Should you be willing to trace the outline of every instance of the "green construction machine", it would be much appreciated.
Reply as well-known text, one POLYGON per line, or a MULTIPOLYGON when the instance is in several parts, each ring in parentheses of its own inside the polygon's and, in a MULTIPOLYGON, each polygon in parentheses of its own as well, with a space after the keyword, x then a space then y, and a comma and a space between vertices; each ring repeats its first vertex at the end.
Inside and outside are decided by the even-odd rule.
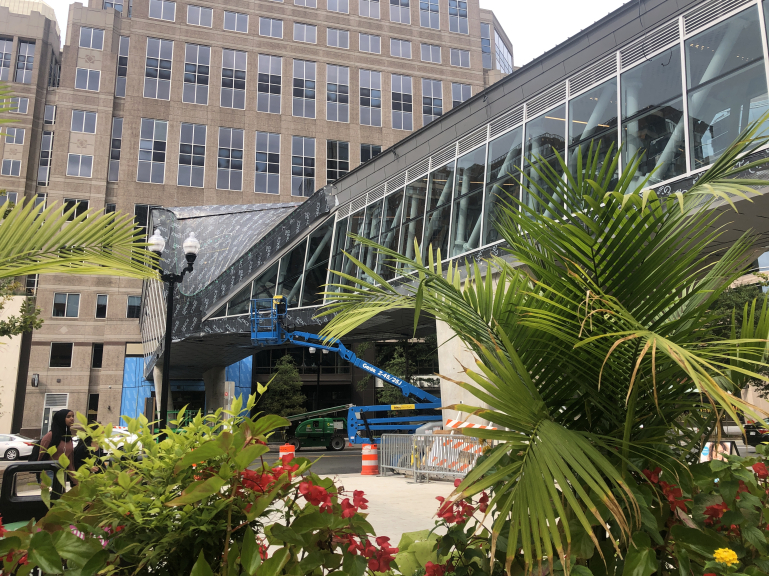
POLYGON ((292 424, 284 432, 284 440, 293 445, 297 452, 302 448, 323 447, 331 451, 343 451, 346 445, 347 428, 346 417, 335 417, 331 415, 339 412, 345 415, 352 404, 339 406, 292 416, 287 418, 292 424))

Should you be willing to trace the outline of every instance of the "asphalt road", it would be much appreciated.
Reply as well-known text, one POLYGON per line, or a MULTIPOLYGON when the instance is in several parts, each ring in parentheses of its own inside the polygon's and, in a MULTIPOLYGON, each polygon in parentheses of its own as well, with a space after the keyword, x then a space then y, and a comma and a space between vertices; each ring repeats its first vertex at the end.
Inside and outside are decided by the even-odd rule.
POLYGON ((305 458, 314 462, 312 469, 313 472, 321 476, 328 476, 338 474, 361 473, 361 450, 347 448, 339 452, 327 451, 323 448, 319 449, 309 449, 301 449, 295 456, 305 458))

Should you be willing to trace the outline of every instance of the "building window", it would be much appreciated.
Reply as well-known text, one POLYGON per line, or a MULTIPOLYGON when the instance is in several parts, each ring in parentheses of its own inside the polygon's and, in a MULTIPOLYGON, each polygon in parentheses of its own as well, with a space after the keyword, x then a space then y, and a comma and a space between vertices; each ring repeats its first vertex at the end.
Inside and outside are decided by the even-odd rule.
POLYGON ((105 214, 115 213, 116 211, 116 204, 114 203, 106 203, 105 208, 105 214))
POLYGON ((92 360, 91 367, 98 369, 102 368, 103 361, 103 357, 104 343, 93 343, 92 348, 92 360))
POLYGON ((456 107, 470 98, 472 94, 472 89, 470 85, 458 83, 452 83, 452 107, 456 107))
POLYGON ((159 207, 155 205, 139 204, 134 204, 134 219, 136 226, 140 228, 143 232, 142 236, 147 237, 147 229, 149 225, 150 214, 152 209, 159 207))
POLYGON ((349 13, 349 6, 348 0, 328 0, 327 6, 329 11, 347 14, 349 13))
POLYGON ((410 4, 409 0, 390 0, 390 21, 405 24, 410 24, 410 4))
POLYGON ((187 24, 211 28, 212 26, 212 9, 210 8, 191 5, 188 5, 187 16, 187 24))
POLYGON ((293 37, 294 41, 310 43, 315 44, 317 41, 317 27, 314 25, 299 23, 294 23, 294 33, 293 37))
POLYGON ((173 52, 173 41, 154 38, 147 38, 147 44, 144 91, 144 97, 165 100, 170 100, 171 71, 173 52))
POLYGON ((100 71, 81 68, 77 68, 76 71, 75 88, 78 89, 98 92, 100 85, 100 71))
POLYGON ((441 64, 441 50, 440 46, 427 44, 422 43, 421 46, 421 61, 441 64))
MULTIPOLYGON (((55 125, 56 115, 56 105, 46 105, 44 112, 44 125, 55 125)), ((23 100, 28 100, 27 98, 23 100)))
POLYGON ((108 295, 104 294, 97 294, 95 317, 97 319, 106 319, 107 315, 108 295))
POLYGON ((382 73, 371 70, 360 70, 360 123, 364 126, 382 126, 382 73))
POLYGON ((21 128, 11 128, 9 127, 5 129, 6 136, 5 137, 5 144, 12 144, 23 145, 24 141, 25 133, 25 129, 21 128))
POLYGON ((80 30, 79 47, 99 50, 103 49, 104 30, 95 28, 85 27, 81 27, 80 30))
POLYGON ((217 182, 217 189, 240 191, 242 187, 243 157, 243 137, 244 131, 241 129, 225 128, 219 127, 217 182))
POLYGON ((482 63, 483 69, 492 69, 491 39, 491 24, 481 22, 481 37, 482 59, 482 63))
POLYGON ((292 196, 310 197, 313 194, 315 185, 314 181, 315 171, 315 139, 298 136, 292 136, 292 196))
POLYGON ((411 41, 402 40, 391 38, 391 44, 390 48, 391 56, 411 59, 411 41))
MULTIPOLYGON (((29 99, 25 97, 13 97, 3 102, 3 108, 8 107, 7 111, 11 113, 22 114, 27 114, 28 110, 29 99)), ((46 106, 47 111, 48 106, 46 106)))
POLYGON ((140 318, 141 312, 141 296, 129 296, 127 300, 127 307, 126 318, 132 319, 136 319, 140 318))
POLYGON ((317 6, 317 0, 294 0, 294 4, 298 6, 306 7, 311 8, 316 8, 317 6))
POLYGON ((349 67, 333 65, 327 65, 327 120, 338 122, 349 122, 349 67))
POLYGON ((360 150, 361 163, 364 163, 379 155, 382 151, 382 147, 380 145, 366 144, 361 144, 361 152, 360 150))
POLYGON ((25 290, 26 294, 33 297, 36 293, 38 279, 38 275, 27 275, 25 283, 25 290))
POLYGON ((164 179, 167 133, 167 121, 142 118, 140 132, 140 143, 137 181, 164 184, 164 179))
POLYGON ((247 52, 239 51, 228 49, 223 49, 222 56, 222 78, 221 83, 220 106, 226 108, 245 109, 247 52))
POLYGON ((334 182, 349 172, 349 143, 345 142, 329 140, 327 143, 327 184, 334 182))
POLYGON ((126 36, 121 36, 119 42, 118 65, 117 69, 116 86, 115 93, 116 97, 125 97, 126 93, 126 85, 130 40, 130 38, 126 36))
POLYGON ((282 39, 283 35, 283 21, 276 19, 260 17, 259 30, 259 35, 282 39))
POLYGON ((204 184, 205 158, 207 129, 205 125, 182 123, 181 128, 177 185, 202 188, 204 184))
POLYGON ((450 48, 450 64, 454 66, 470 68, 470 55, 469 51, 454 48, 450 48))
POLYGON ((175 19, 176 2, 165 0, 149 0, 149 17, 151 18, 164 20, 173 22, 175 19))
POLYGON ((35 46, 35 42, 20 41, 18 45, 18 50, 16 67, 15 82, 19 83, 30 84, 32 79, 35 46))
POLYGON ((316 63, 294 59, 293 64, 293 100, 292 115, 298 117, 315 118, 315 71, 316 63))
POLYGON ((437 80, 422 79, 423 103, 422 111, 423 115, 423 125, 426 125, 441 116, 443 112, 442 95, 442 82, 437 80))
POLYGON ((49 367, 54 368, 70 368, 72 365, 73 343, 51 343, 49 367))
POLYGON ((280 114, 281 108, 282 58, 276 56, 264 55, 259 55, 258 65, 257 104, 257 111, 262 112, 280 114))
POLYGON ((17 197, 18 197, 16 192, 0 191, 0 205, 5 204, 6 202, 14 204, 17 203, 17 197))
POLYGON ((47 195, 44 193, 39 193, 35 195, 34 201, 34 205, 37 209, 39 206, 39 212, 37 213, 41 213, 45 210, 47 199, 47 195))
POLYGON ((469 34, 468 23, 467 1, 459 0, 449 0, 449 17, 450 31, 465 34, 469 34))
POLYGON ((379 19, 379 0, 360 0, 360 15, 369 18, 375 18, 379 19))
POLYGON ((48 88, 58 88, 60 84, 60 64, 56 58, 55 53, 52 52, 49 65, 48 84, 48 88))
POLYGON ((420 26, 426 28, 439 29, 439 5, 438 0, 420 0, 420 26))
POLYGON ((257 193, 280 194, 279 182, 280 142, 280 134, 264 132, 256 132, 255 191, 257 193))
POLYGON ((347 49, 349 48, 349 31, 331 28, 327 28, 327 45, 330 47, 337 47, 347 49))
POLYGON ((108 181, 113 182, 117 182, 119 179, 119 172, 122 141, 123 118, 114 117, 112 124, 112 134, 110 146, 110 157, 108 173, 108 181))
POLYGON ((93 156, 89 155, 73 154, 68 154, 67 172, 66 173, 67 176, 90 178, 92 175, 93 156))
POLYGON ((10 73, 12 58, 13 42, 13 38, 0 38, 0 81, 10 81, 10 73))
POLYGON ((71 131, 74 132, 95 134, 96 130, 97 114, 96 112, 77 110, 72 110, 71 127, 71 131))
POLYGON ((50 182, 50 175, 52 156, 52 152, 54 133, 51 131, 43 131, 42 134, 37 181, 38 186, 48 186, 50 182))
POLYGON ((499 33, 495 29, 495 48, 497 69, 504 73, 508 74, 513 72, 513 61, 512 56, 506 45, 504 43, 499 33))
POLYGON ((412 81, 411 77, 394 74, 392 76, 392 121, 394 129, 405 130, 413 130, 412 109, 412 81))
POLYGON ((89 207, 89 200, 85 199, 65 199, 63 204, 62 215, 63 215, 70 210, 74 211, 67 217, 67 221, 73 221, 87 212, 89 207))
MULTIPOLYGON (((103 6, 104 9, 108 9, 111 8, 118 12, 123 13, 124 11, 124 0, 105 0, 103 6)), ((132 11, 132 1, 128 0, 128 6, 127 17, 130 18, 132 11)))
POLYGON ((224 30, 233 31, 244 33, 248 33, 248 14, 240 13, 229 11, 224 11, 224 30))
POLYGON ((20 172, 21 160, 14 160, 4 159, 2 162, 2 167, 0 170, 0 174, 7 176, 19 176, 20 172))
POLYGON ((186 44, 185 49, 185 65, 183 81, 183 102, 204 105, 208 104, 210 62, 210 47, 194 44, 186 44))
POLYGON ((80 294, 62 293, 55 293, 54 298, 52 314, 53 317, 60 317, 77 318, 79 315, 80 294))
POLYGON ((360 51, 364 52, 368 52, 376 54, 381 54, 381 40, 380 36, 373 35, 361 33, 359 33, 359 47, 360 51))

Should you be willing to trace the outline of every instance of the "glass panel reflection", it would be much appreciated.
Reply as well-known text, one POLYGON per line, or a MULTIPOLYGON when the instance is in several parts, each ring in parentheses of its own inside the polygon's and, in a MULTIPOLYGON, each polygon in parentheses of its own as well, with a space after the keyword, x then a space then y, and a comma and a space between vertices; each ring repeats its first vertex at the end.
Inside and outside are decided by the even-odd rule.
MULTIPOLYGON (((565 151, 565 135, 566 131, 565 112, 565 105, 553 109, 526 123, 525 168, 526 181, 531 193, 523 191, 523 202, 538 213, 545 213, 550 215, 558 209, 547 200, 537 188, 541 188, 548 195, 552 194, 536 171, 531 168, 531 162, 537 162, 537 156, 548 164, 560 175, 563 171, 556 157, 556 152, 563 158, 565 151)), ((546 174, 546 167, 542 166, 538 169, 546 174)))
POLYGON ((452 222, 451 243, 449 251, 449 256, 455 256, 479 247, 481 231, 482 197, 481 192, 484 186, 485 178, 486 147, 482 146, 457 159, 455 187, 455 197, 462 198, 454 203, 452 222))
POLYGON ((446 204, 451 201, 451 195, 453 184, 454 160, 444 166, 433 171, 430 175, 427 210, 429 211, 446 204))
POLYGON ((617 84, 616 77, 612 79, 569 101, 569 167, 572 172, 576 169, 578 152, 580 149, 583 157, 583 165, 592 144, 593 150, 599 150, 599 171, 608 153, 617 154, 617 84))
POLYGON ((425 176, 407 185, 405 193, 405 204, 403 216, 404 225, 402 224, 399 245, 399 252, 408 258, 413 259, 415 256, 415 251, 414 240, 421 242, 424 211, 428 185, 428 176, 425 176))
MULTIPOLYGON (((379 243, 383 246, 394 251, 398 251, 399 233, 399 228, 402 217, 403 208, 404 190, 402 189, 392 194, 388 195, 384 200, 385 211, 379 243)), ((393 278, 395 274, 395 262, 380 256, 377 262, 376 272, 386 280, 393 278)))
POLYGON ((277 261, 253 281, 253 285, 252 298, 272 298, 275 294, 275 287, 277 280, 277 274, 279 265, 279 261, 277 261))
POLYGON ((656 183, 684 173, 686 169, 684 145, 684 132, 680 53, 679 47, 675 46, 624 73, 621 77, 621 91, 623 143, 622 163, 625 168, 634 154, 643 155, 634 183, 638 184, 642 179, 654 171, 649 183, 656 183))
POLYGON ((698 169, 714 162, 735 139, 750 121, 757 119, 767 110, 767 88, 757 8, 752 7, 686 41, 688 104, 692 169, 698 169))
POLYGON ((521 165, 522 143, 522 127, 519 127, 489 142, 489 147, 486 176, 487 182, 483 224, 484 236, 484 244, 490 244, 501 239, 494 225, 502 207, 518 208, 512 198, 519 199, 520 187, 516 181, 519 177, 519 169, 521 165))
MULTIPOLYGON (((347 237, 348 218, 336 222, 336 228, 332 250, 331 268, 335 271, 339 271, 343 270, 344 264, 346 257, 343 252, 347 237)), ((344 284, 346 283, 339 275, 332 275, 330 279, 330 284, 344 284)), ((339 287, 329 287, 330 290, 338 291, 339 287)))
POLYGON ((329 221, 310 235, 305 268, 305 276, 301 299, 301 306, 321 305, 323 301, 323 286, 326 282, 333 229, 333 223, 329 221))
POLYGON ((230 316, 239 315, 248 313, 250 309, 251 289, 251 283, 249 283, 234 296, 229 302, 227 315, 230 316))
POLYGON ((303 271, 306 249, 306 241, 300 244, 293 249, 286 255, 281 258, 278 279, 277 295, 283 295, 289 307, 296 307, 299 301, 300 291, 303 275, 303 271))
MULTIPOLYGON (((382 222, 382 214, 384 199, 368 206, 366 209, 362 235, 365 238, 378 241, 382 222)), ((375 269, 377 255, 375 249, 365 246, 361 246, 361 252, 360 261, 369 269, 375 269)), ((368 282, 374 281, 369 275, 363 275, 362 272, 358 275, 368 282)))
POLYGON ((422 256, 424 263, 428 262, 429 247, 432 246, 434 258, 437 262, 440 254, 440 259, 446 259, 448 252, 448 241, 450 221, 450 205, 438 209, 428 214, 425 219, 425 226, 424 241, 422 247, 422 256))

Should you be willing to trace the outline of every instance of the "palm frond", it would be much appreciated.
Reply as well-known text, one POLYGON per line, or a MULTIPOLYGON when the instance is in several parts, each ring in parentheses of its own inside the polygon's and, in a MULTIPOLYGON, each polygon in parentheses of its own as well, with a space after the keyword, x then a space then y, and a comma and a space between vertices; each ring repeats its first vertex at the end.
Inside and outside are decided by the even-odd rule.
POLYGON ((30 274, 56 273, 120 276, 142 279, 158 278, 155 269, 157 257, 146 249, 142 231, 135 224, 132 216, 115 213, 105 213, 92 209, 75 216, 77 205, 63 211, 61 205, 54 202, 42 211, 32 200, 26 202, 22 200, 0 218, 0 279, 30 274))

